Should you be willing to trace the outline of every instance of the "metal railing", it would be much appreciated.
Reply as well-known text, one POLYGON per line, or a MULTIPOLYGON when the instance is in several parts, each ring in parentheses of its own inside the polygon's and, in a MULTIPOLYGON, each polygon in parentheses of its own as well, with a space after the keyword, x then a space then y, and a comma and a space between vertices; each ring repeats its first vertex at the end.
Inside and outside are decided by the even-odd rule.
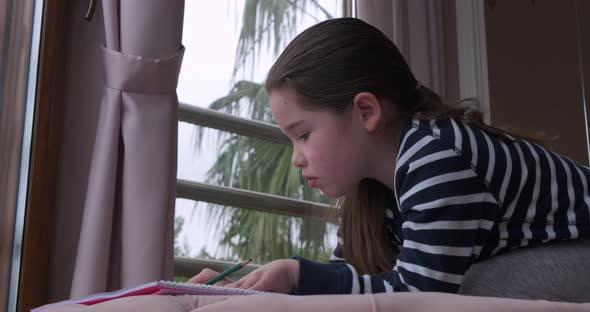
POLYGON ((291 143, 287 136, 283 134, 278 126, 263 122, 239 117, 226 114, 209 109, 194 106, 182 103, 179 103, 179 120, 185 122, 197 125, 234 133, 280 144, 291 145, 291 143))
POLYGON ((308 217, 335 224, 337 219, 335 211, 332 210, 329 205, 307 201, 299 200, 258 192, 240 189, 183 180, 177 180, 177 197, 216 204, 255 210, 297 217, 308 217))

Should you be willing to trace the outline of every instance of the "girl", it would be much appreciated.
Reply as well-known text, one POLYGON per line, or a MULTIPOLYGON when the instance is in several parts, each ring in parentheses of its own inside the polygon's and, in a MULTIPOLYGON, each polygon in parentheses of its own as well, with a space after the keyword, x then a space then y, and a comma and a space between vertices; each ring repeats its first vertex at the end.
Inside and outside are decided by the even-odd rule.
MULTIPOLYGON (((310 186, 335 199, 340 212, 339 242, 329 264, 320 264, 298 257, 274 261, 265 265, 227 286, 296 294, 361 293, 415 291, 458 292, 465 274, 473 263, 516 248, 543 242, 590 237, 590 170, 529 141, 484 124, 481 113, 473 106, 465 102, 450 106, 443 105, 439 96, 416 80, 396 46, 378 30, 358 19, 343 18, 325 21, 308 29, 294 39, 280 56, 268 74, 266 86, 273 115, 281 129, 293 142, 293 164, 300 169, 310 186)), ((216 273, 205 269, 190 281, 202 282, 216 273)))

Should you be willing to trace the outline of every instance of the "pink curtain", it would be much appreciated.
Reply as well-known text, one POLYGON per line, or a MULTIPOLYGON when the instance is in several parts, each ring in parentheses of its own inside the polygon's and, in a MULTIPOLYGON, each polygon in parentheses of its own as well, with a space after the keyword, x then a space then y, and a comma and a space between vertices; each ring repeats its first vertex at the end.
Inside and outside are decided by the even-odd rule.
POLYGON ((459 99, 457 56, 456 26, 454 1, 424 0, 365 0, 358 2, 358 17, 378 28, 396 44, 406 59, 418 80, 424 85, 435 91, 448 101, 455 101, 459 99))
POLYGON ((106 43, 101 49, 105 82, 89 177, 71 292, 73 298, 161 279, 171 279, 173 275, 173 226, 176 178, 177 113, 178 107, 176 88, 184 49, 181 44, 184 7, 184 0, 102 0, 106 43))

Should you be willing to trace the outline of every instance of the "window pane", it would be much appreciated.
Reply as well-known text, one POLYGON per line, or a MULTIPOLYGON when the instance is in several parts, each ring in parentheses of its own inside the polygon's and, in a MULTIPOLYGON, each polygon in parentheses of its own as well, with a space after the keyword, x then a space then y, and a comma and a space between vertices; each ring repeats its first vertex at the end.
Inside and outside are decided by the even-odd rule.
MULTIPOLYGON (((343 0, 293 1, 272 1, 228 0, 224 1, 187 1, 185 5, 183 40, 186 50, 177 90, 180 102, 201 107, 210 108, 229 114, 273 123, 264 86, 265 74, 288 42, 304 29, 322 20, 342 16, 343 0), (257 14, 243 9, 256 3, 257 14), (280 29, 275 37, 274 29, 280 29)), ((176 254, 197 257, 233 260, 251 257, 260 263, 279 258, 288 258, 297 253, 319 260, 326 260, 335 244, 322 244, 328 234, 335 238, 333 226, 324 227, 323 222, 208 204, 177 198, 177 222, 183 218, 182 230, 177 231, 176 254)), ((229 186, 295 198, 327 203, 328 199, 315 190, 309 189, 301 178, 301 172, 291 165, 291 147, 272 143, 180 122, 178 142, 178 178, 217 185, 229 186)))
POLYGON ((174 252, 176 257, 184 257, 236 261, 251 258, 257 263, 261 264, 280 258, 290 258, 295 253, 317 261, 327 261, 333 249, 336 245, 336 226, 317 220, 285 216, 232 207, 215 205, 178 198, 176 204, 174 252))

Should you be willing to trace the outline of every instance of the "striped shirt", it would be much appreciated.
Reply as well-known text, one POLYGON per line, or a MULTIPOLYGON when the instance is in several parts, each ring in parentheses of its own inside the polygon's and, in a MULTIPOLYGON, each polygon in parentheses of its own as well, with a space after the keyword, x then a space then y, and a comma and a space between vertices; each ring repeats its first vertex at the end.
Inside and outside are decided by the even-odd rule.
POLYGON ((473 263, 518 247, 555 240, 590 238, 590 198, 589 194, 590 168, 578 164, 566 157, 558 155, 538 145, 520 139, 502 140, 466 123, 448 118, 435 121, 410 120, 403 129, 396 162, 394 189, 395 202, 386 209, 385 226, 389 235, 401 251, 391 272, 377 275, 360 275, 352 265, 346 263, 342 255, 342 245, 338 244, 329 263, 321 264, 296 256, 300 263, 300 274, 297 294, 349 294, 410 291, 429 291, 457 293, 465 273, 473 263))

